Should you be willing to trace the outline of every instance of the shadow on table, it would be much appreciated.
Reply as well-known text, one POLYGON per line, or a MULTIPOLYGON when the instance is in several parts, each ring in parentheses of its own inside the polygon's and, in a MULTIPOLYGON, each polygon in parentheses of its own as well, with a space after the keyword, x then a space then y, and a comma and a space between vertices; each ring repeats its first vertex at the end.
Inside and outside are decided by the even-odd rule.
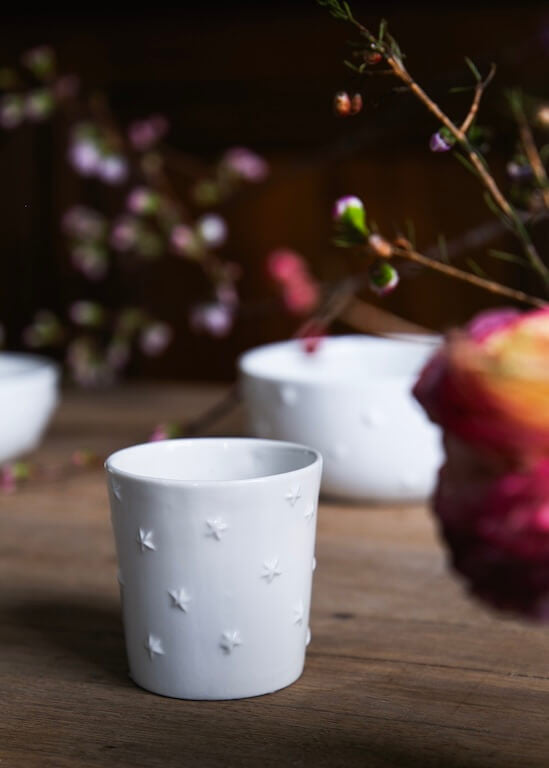
POLYGON ((127 664, 119 605, 114 602, 101 601, 83 596, 80 598, 45 598, 13 604, 4 615, 11 626, 16 629, 27 647, 32 643, 32 651, 47 657, 48 662, 67 662, 70 655, 77 663, 76 669, 82 668, 87 680, 105 680, 122 683, 126 686, 133 685, 128 677, 127 664))

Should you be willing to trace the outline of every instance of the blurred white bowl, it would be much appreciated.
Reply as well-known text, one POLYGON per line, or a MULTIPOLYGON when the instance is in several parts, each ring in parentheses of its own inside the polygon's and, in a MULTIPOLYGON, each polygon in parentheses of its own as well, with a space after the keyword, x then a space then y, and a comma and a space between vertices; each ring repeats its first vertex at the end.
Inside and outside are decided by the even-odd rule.
POLYGON ((250 429, 256 436, 299 442, 319 450, 324 458, 322 493, 341 498, 382 501, 423 499, 431 493, 442 457, 440 432, 428 420, 410 393, 419 372, 436 347, 437 338, 430 336, 424 341, 416 337, 392 339, 363 336, 341 336, 324 339, 314 354, 305 353, 302 342, 293 340, 252 349, 241 357, 239 363, 242 391, 250 429))
POLYGON ((58 383, 59 375, 57 366, 46 359, 32 355, 2 352, 0 356, 0 463, 9 460, 33 450, 39 442, 58 401, 58 383))

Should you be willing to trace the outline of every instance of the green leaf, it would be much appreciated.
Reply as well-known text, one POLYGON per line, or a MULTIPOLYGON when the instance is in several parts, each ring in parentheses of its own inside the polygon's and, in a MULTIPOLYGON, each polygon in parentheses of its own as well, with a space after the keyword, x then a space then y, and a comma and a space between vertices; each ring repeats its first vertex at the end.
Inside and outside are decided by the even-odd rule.
POLYGON ((474 259, 470 258, 466 260, 473 273, 480 277, 486 278, 487 274, 478 264, 474 259))
POLYGON ((415 225, 412 219, 408 218, 405 221, 405 223, 407 238, 411 243, 413 248, 416 249, 416 236, 415 225))
POLYGON ((517 264, 528 269, 530 265, 523 259, 515 254, 495 249, 489 249, 488 253, 492 257, 502 261, 517 264))
POLYGON ((449 258, 446 238, 444 234, 440 233, 437 239, 437 242, 440 260, 448 264, 450 260, 449 258))
POLYGON ((458 152, 454 152, 454 157, 471 173, 476 176, 478 176, 477 170, 475 168, 465 156, 458 152))
POLYGON ((379 26, 378 37, 378 42, 382 44, 384 36, 387 29, 387 23, 386 19, 382 19, 379 26))
POLYGON ((474 63, 469 57, 465 57, 465 61, 468 67, 472 73, 477 83, 481 82, 482 78, 480 73, 478 69, 474 63))
POLYGON ((450 88, 448 92, 451 94, 466 92, 470 92, 470 91, 474 90, 474 86, 468 85, 470 86, 458 86, 450 88))

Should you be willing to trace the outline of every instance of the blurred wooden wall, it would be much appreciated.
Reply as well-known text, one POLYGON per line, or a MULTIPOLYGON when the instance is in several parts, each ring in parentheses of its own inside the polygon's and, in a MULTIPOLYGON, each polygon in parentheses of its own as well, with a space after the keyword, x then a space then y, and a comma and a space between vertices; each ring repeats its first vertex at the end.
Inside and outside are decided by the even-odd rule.
MULTIPOLYGON (((203 288, 199 276, 174 259, 133 271, 114 289, 116 302, 142 302, 177 328, 177 338, 163 359, 134 363, 133 374, 179 378, 231 378, 236 354, 251 345, 286 336, 295 322, 281 315, 262 265, 269 250, 280 245, 294 247, 310 260, 320 279, 335 279, 346 271, 345 255, 331 247, 330 208, 335 197, 352 192, 364 198, 370 216, 386 231, 413 219, 420 248, 435 243, 440 232, 450 239, 490 218, 476 183, 450 156, 430 154, 427 144, 436 124, 410 96, 388 92, 386 82, 362 82, 366 108, 357 119, 335 119, 330 108, 334 91, 358 86, 352 74, 342 66, 348 30, 311 2, 209 4, 202 12, 193 4, 126 12, 64 13, 54 9, 43 15, 24 15, 11 7, 0 31, 2 63, 12 64, 24 49, 43 42, 55 45, 63 70, 79 72, 85 85, 106 90, 122 122, 155 112, 165 113, 172 123, 170 142, 176 147, 211 159, 229 145, 246 145, 266 155, 273 169, 268 183, 244 191, 227 209, 232 235, 225 253, 244 265, 243 291, 246 308, 233 336, 221 342, 190 335, 184 310, 203 288)), ((457 119, 467 111, 467 96, 448 95, 449 86, 466 82, 465 53, 483 67, 497 60, 498 76, 487 97, 482 119, 503 126, 490 156, 499 178, 503 178, 503 162, 513 145, 511 125, 504 116, 503 86, 522 84, 535 95, 546 95, 549 15, 545 4, 431 5, 401 3, 377 4, 355 1, 355 15, 375 24, 383 13, 408 56, 408 67, 457 119)), ((71 272, 58 224, 62 210, 86 191, 63 160, 63 128, 54 124, 0 134, 1 267, 0 320, 8 325, 10 347, 18 346, 21 331, 37 307, 58 308, 89 293, 87 284, 71 272)), ((422 273, 408 278, 383 305, 435 330, 466 319, 476 309, 494 302, 481 293, 422 273)), ((524 277, 508 273, 509 278, 524 282, 524 277)), ((496 264, 491 274, 503 274, 496 264)))

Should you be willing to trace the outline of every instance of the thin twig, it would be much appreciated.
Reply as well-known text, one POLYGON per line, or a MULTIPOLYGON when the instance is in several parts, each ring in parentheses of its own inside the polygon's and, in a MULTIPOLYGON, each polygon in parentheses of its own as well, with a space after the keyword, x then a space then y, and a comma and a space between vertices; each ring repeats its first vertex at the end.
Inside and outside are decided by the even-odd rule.
POLYGON ((549 209, 549 182, 546 170, 540 155, 530 127, 522 109, 515 109, 514 111, 518 126, 522 145, 537 182, 541 190, 544 206, 549 209))
POLYGON ((460 127, 461 131, 466 134, 473 122, 477 114, 482 96, 484 91, 490 83, 495 75, 496 71, 496 66, 492 63, 489 73, 486 78, 482 81, 477 82, 474 97, 469 112, 460 127))
POLYGON ((548 306, 548 302, 519 290, 513 289, 491 280, 487 279, 445 263, 431 259, 413 250, 401 248, 392 245, 392 255, 401 258, 411 261, 450 277, 475 286, 515 301, 539 308, 544 308, 548 306))

